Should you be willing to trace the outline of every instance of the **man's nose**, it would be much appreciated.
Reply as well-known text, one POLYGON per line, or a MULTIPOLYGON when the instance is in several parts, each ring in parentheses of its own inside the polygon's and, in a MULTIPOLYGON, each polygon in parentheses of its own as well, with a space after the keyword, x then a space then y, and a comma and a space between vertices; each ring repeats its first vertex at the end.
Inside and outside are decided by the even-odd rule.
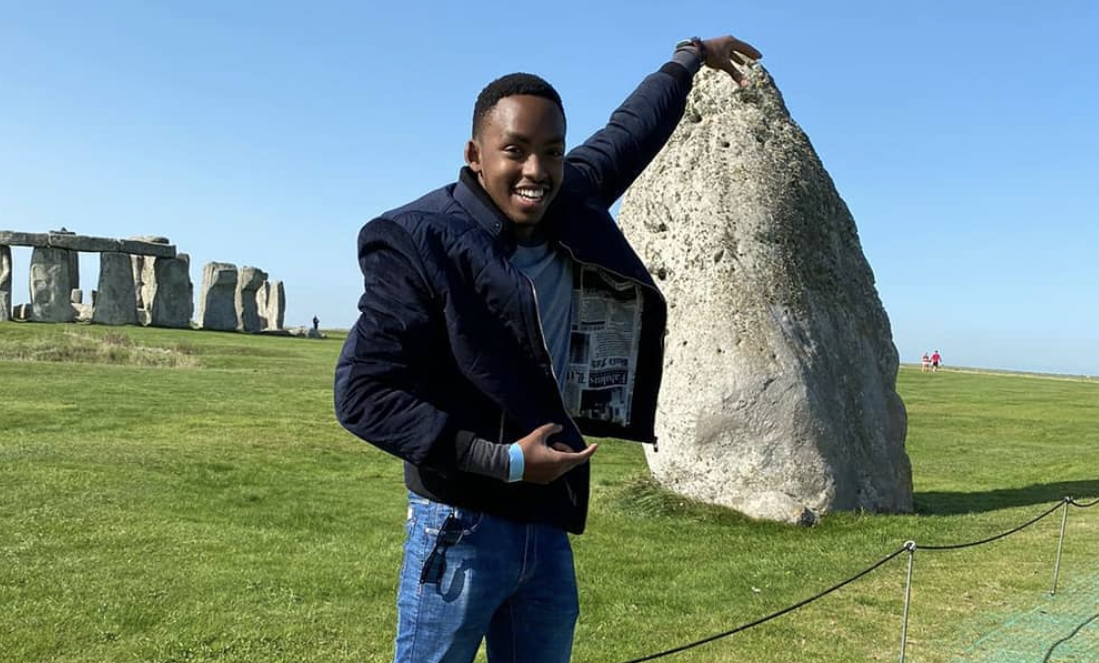
POLYGON ((547 171, 545 167, 544 159, 534 153, 528 157, 524 163, 523 172, 524 177, 536 181, 540 181, 546 177, 547 171))

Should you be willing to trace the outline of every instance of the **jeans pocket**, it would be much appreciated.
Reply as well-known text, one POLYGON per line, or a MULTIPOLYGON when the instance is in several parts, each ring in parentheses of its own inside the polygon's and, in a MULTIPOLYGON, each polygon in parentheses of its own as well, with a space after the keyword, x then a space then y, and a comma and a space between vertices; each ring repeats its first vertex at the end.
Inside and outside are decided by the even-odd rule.
POLYGON ((476 533, 481 526, 484 516, 484 512, 466 509, 456 508, 453 513, 456 520, 459 522, 463 538, 467 538, 476 533))
MULTIPOLYGON (((447 529, 449 534, 457 538, 464 539, 476 533, 481 526, 484 516, 483 512, 440 504, 436 504, 429 517, 424 519, 424 533, 430 537, 438 537, 443 529, 447 529)), ((458 541, 452 541, 452 545, 458 541)))

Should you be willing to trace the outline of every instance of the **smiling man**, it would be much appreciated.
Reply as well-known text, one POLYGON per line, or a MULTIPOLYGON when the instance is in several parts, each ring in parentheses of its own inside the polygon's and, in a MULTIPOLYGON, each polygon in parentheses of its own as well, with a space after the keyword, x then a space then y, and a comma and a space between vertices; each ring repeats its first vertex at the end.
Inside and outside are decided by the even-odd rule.
POLYGON ((569 660, 579 604, 568 532, 580 534, 586 524, 590 459, 598 446, 585 444, 585 434, 654 443, 653 425, 661 373, 666 306, 650 275, 617 228, 608 210, 665 144, 682 115, 693 76, 702 64, 725 71, 738 83, 744 78, 737 67, 761 56, 752 46, 728 36, 680 41, 671 60, 647 77, 613 114, 607 126, 566 154, 566 119, 560 96, 545 80, 529 74, 510 74, 490 83, 478 97, 459 181, 368 222, 359 233, 358 258, 365 279, 358 323, 350 331, 336 369, 335 404, 338 420, 355 435, 403 459, 410 502, 398 592, 398 626, 395 660, 400 663, 470 663, 484 639, 490 663, 562 663, 569 660))

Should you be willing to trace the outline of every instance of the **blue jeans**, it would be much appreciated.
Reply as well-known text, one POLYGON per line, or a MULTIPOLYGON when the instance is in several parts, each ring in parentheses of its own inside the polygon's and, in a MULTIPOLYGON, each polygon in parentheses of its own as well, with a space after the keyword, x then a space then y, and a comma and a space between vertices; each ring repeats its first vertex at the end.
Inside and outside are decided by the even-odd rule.
POLYGON ((567 663, 570 658, 574 628, 579 610, 571 547, 565 531, 546 525, 521 523, 427 500, 410 493, 406 540, 398 596, 398 630, 394 663, 471 663, 484 638, 489 663, 567 663))

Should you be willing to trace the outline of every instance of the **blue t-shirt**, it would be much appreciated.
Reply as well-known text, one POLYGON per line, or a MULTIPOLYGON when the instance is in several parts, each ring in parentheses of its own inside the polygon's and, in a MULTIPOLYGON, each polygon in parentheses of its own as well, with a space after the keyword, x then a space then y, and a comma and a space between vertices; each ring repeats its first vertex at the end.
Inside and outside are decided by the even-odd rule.
POLYGON ((510 262, 533 282, 544 336, 559 387, 563 394, 568 362, 568 353, 571 330, 573 281, 571 259, 564 252, 555 250, 547 243, 529 246, 518 245, 510 262))

